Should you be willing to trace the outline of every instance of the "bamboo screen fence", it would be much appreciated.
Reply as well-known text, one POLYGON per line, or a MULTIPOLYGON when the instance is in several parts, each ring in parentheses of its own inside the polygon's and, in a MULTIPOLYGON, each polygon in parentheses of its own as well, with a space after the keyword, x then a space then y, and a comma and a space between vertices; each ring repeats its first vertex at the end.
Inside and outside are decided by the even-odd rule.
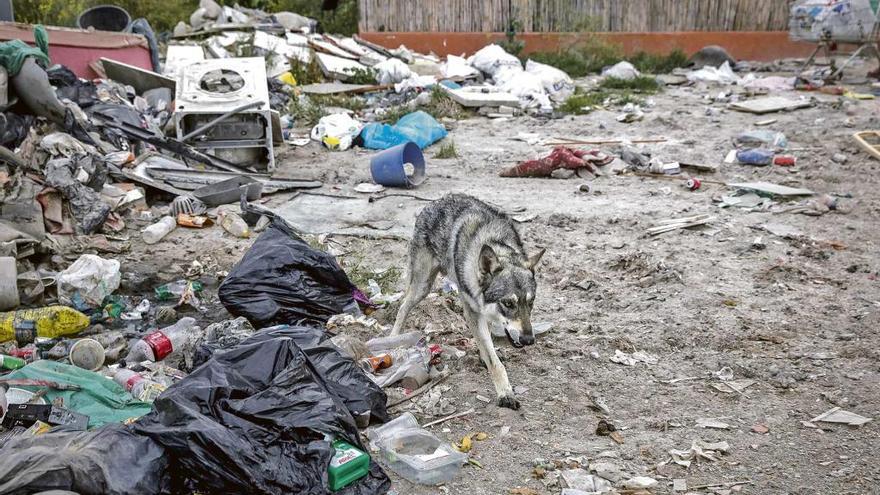
POLYGON ((517 30, 529 32, 580 32, 584 31, 619 32, 720 31, 763 31, 788 30, 789 0, 358 0, 360 12, 360 31, 388 31, 413 32, 425 31, 454 32, 504 32, 507 28, 511 17, 519 23, 517 30))

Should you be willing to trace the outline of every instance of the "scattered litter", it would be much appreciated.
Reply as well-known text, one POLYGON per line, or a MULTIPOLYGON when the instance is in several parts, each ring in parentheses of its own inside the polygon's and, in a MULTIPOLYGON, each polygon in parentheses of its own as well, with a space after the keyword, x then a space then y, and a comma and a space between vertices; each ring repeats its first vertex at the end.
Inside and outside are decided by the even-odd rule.
POLYGON ((711 443, 700 440, 694 440, 690 450, 678 450, 674 449, 669 451, 671 459, 663 464, 671 462, 686 467, 690 467, 691 463, 702 459, 714 462, 720 460, 720 455, 727 453, 730 447, 728 443, 724 441, 711 443))
POLYGON ((731 380, 709 384, 715 389, 723 393, 736 393, 740 394, 757 382, 755 380, 747 379, 738 379, 736 380, 731 380))
POLYGON ((707 224, 715 221, 717 217, 710 215, 698 215, 694 216, 672 219, 661 220, 656 222, 656 226, 647 229, 646 233, 652 236, 679 229, 688 228, 707 224))
POLYGON ((696 426, 701 428, 718 429, 726 429, 730 428, 730 425, 722 421, 712 418, 698 418, 696 421, 696 426))
POLYGON ((783 97, 773 96, 738 102, 730 104, 730 108, 738 111, 759 114, 763 114, 781 111, 788 111, 795 110, 812 106, 811 101, 801 100, 794 100, 783 97))
POLYGON ((860 426, 872 421, 872 418, 868 418, 845 410, 839 407, 835 407, 810 420, 811 423, 821 422, 846 424, 850 426, 860 426))
POLYGON ((658 363, 658 358, 652 355, 641 351, 637 351, 631 354, 626 353, 618 349, 610 359, 611 361, 619 364, 623 364, 627 366, 635 366, 638 362, 642 362, 651 365, 658 363))

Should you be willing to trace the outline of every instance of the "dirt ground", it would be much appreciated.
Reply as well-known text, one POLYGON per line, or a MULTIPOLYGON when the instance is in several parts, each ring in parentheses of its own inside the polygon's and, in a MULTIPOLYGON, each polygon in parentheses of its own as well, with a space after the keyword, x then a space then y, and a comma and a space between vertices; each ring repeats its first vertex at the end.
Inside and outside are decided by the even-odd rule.
MULTIPOLYGON (((619 109, 557 119, 518 118, 495 120, 480 117, 449 123, 459 159, 432 159, 438 145, 426 150, 428 181, 412 193, 433 199, 449 192, 467 193, 535 218, 519 226, 529 249, 548 248, 538 272, 539 290, 532 321, 552 322, 552 329, 524 350, 496 341, 523 408, 516 412, 495 406, 492 384, 452 298, 434 294, 414 311, 407 328, 430 331, 431 339, 467 351, 462 359, 446 358, 452 376, 428 394, 392 412, 414 411, 422 424, 452 412, 475 408, 475 412, 430 429, 451 443, 472 432, 487 432, 489 439, 475 443, 470 456, 482 466, 466 465, 455 480, 442 487, 416 486, 391 474, 397 494, 505 494, 520 486, 544 495, 561 493, 557 469, 535 474, 535 463, 612 463, 622 479, 648 475, 660 481, 653 493, 672 493, 672 479, 686 479, 689 486, 747 482, 714 490, 723 493, 780 494, 880 494, 877 421, 858 427, 817 423, 815 429, 802 423, 835 406, 872 418, 880 414, 877 325, 880 321, 878 195, 880 162, 861 152, 851 137, 854 131, 878 128, 880 100, 858 100, 816 93, 786 92, 792 97, 815 98, 813 108, 761 116, 735 112, 710 99, 721 92, 741 89, 726 87, 672 87, 654 96, 643 121, 625 125, 616 121, 619 109), (721 164, 719 173, 695 173, 706 181, 692 193, 678 181, 613 174, 617 161, 596 179, 500 179, 497 171, 550 149, 511 139, 521 132, 538 133, 541 137, 612 138, 666 137, 668 142, 644 146, 662 159, 721 164), (841 196, 838 210, 814 217, 790 210, 813 200, 783 201, 764 212, 719 207, 712 200, 731 190, 713 182, 767 181, 841 196), (778 122, 762 128, 785 132, 798 160, 795 167, 722 164, 735 135, 770 117, 778 122), (715 461, 697 460, 688 468, 665 463, 671 449, 687 450, 695 440, 729 442, 729 450, 715 461), (647 237, 644 231, 659 219, 708 213, 718 218, 709 225, 647 237), (657 362, 628 366, 610 361, 616 350, 653 354, 657 362), (603 417, 615 425, 624 439, 622 445, 594 432, 603 417), (719 377, 754 380, 754 384, 738 393, 723 386, 719 377), (790 239, 769 233, 764 224, 783 224, 797 231, 790 239), (713 418, 729 425, 726 430, 697 427, 700 418, 713 418), (592 193, 578 192, 578 185, 590 182, 592 193), (594 397, 607 406, 607 413, 596 409, 594 397), (846 162, 831 161, 833 154, 844 154, 846 162)), ((139 294, 161 282, 181 278, 193 260, 203 261, 208 311, 198 316, 206 323, 229 317, 215 298, 218 280, 244 253, 253 240, 235 239, 216 227, 201 232, 179 229, 155 246, 141 246, 133 233, 131 251, 123 255, 124 293, 139 294)), ((314 143, 279 154, 280 175, 322 179, 325 193, 351 195, 356 183, 369 181, 369 151, 330 152, 314 143)), ((335 236, 344 251, 377 269, 406 266, 406 241, 335 236)), ((278 207, 290 199, 291 193, 270 195, 263 206, 278 207)), ((843 81, 855 91, 868 92, 865 78, 843 81)), ((374 314, 383 324, 392 323, 396 307, 374 314)), ((690 489, 697 493, 713 493, 713 489, 690 489)), ((394 198, 382 204, 395 209, 394 198)))

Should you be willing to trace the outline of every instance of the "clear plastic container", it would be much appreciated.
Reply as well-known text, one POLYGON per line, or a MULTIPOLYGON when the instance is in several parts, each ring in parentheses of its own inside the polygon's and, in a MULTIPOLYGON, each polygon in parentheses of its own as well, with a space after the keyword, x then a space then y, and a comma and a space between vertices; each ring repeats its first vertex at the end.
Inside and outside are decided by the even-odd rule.
POLYGON ((444 442, 428 431, 420 427, 415 417, 410 413, 405 413, 382 426, 368 430, 367 434, 373 446, 378 449, 381 457, 392 471, 411 482, 426 485, 436 485, 450 481, 459 473, 468 455, 455 450, 450 444, 444 442))
POLYGON ((142 240, 148 244, 154 244, 158 242, 177 227, 177 222, 172 216, 165 216, 155 223, 142 229, 142 240))

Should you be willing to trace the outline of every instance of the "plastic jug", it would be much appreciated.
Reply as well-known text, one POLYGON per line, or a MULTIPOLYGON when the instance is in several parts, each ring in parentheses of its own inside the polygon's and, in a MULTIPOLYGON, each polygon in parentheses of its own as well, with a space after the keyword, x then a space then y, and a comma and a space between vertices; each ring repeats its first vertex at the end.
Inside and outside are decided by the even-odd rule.
POLYGON ((366 453, 354 446, 342 440, 337 439, 332 442, 335 452, 330 462, 328 470, 328 479, 331 490, 336 491, 340 490, 367 475, 369 471, 370 458, 366 453))
POLYGON ((120 385, 134 397, 144 402, 153 402, 166 388, 164 385, 145 378, 139 374, 129 369, 121 368, 116 373, 113 378, 116 383, 120 385))
POLYGON ((50 306, 41 308, 20 310, 12 312, 0 313, 0 343, 16 339, 16 328, 31 327, 30 322, 34 323, 31 332, 35 331, 35 335, 23 336, 22 342, 32 341, 37 337, 54 338, 75 335, 89 326, 89 318, 82 313, 72 308, 64 306, 50 306))
POLYGON ((177 224, 176 220, 170 216, 165 216, 155 223, 147 227, 142 230, 142 238, 145 243, 150 244, 155 244, 176 228, 177 224))

